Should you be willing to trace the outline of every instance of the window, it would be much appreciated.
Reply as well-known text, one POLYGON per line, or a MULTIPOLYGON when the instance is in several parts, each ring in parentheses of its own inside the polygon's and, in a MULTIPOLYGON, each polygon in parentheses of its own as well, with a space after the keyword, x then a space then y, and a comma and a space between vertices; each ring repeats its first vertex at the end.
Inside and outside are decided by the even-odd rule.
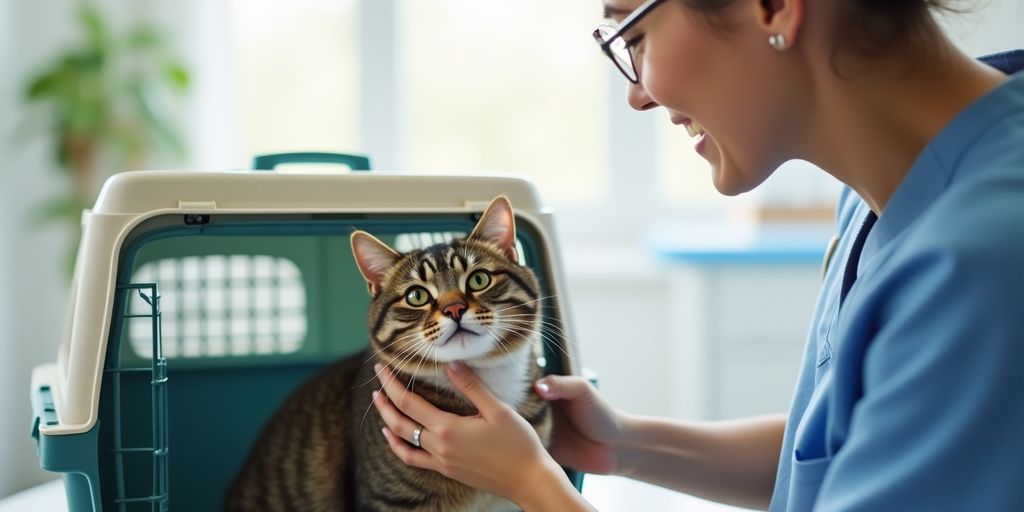
POLYGON ((359 133, 359 57, 357 5, 356 0, 299 0, 291 2, 277 2, 270 0, 233 0, 230 5, 238 93, 241 163, 246 166, 252 157, 259 154, 300 151, 359 152, 361 143, 359 133))
POLYGON ((242 163, 260 153, 315 150, 369 154, 375 168, 464 173, 510 172, 530 175, 547 203, 557 205, 567 238, 602 238, 591 226, 605 226, 619 232, 660 219, 673 222, 695 216, 746 215, 758 209, 765 196, 760 192, 725 198, 712 186, 708 164, 693 151, 691 140, 681 127, 672 126, 662 111, 635 113, 625 103, 625 82, 595 45, 590 32, 600 20, 600 3, 529 0, 505 7, 475 0, 409 0, 378 2, 371 0, 301 0, 287 5, 267 0, 231 0, 231 13, 239 95, 242 163))
POLYGON ((531 0, 502 5, 476 0, 408 0, 401 3, 402 62, 407 66, 400 92, 405 117, 407 153, 405 159, 408 168, 445 171, 510 172, 529 174, 550 202, 595 202, 607 193, 606 129, 607 120, 605 87, 608 63, 589 36, 601 5, 588 2, 558 2, 531 0))

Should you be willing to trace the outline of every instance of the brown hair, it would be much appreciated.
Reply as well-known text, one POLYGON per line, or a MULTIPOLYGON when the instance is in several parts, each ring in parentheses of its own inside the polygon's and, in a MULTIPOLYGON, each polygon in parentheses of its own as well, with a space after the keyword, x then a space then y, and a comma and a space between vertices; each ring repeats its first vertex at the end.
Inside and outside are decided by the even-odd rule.
POLYGON ((894 49, 902 49, 924 44, 929 30, 933 27, 930 12, 954 12, 958 11, 949 0, 840 0, 842 4, 840 11, 841 22, 837 28, 834 55, 848 49, 856 55, 866 57, 876 57, 894 49))
MULTIPOLYGON (((952 6, 952 0, 818 0, 840 2, 836 23, 833 56, 850 50, 854 56, 867 57, 878 57, 892 50, 903 49, 916 44, 920 44, 932 26, 931 12, 958 12, 962 10, 952 6)), ((685 6, 704 15, 712 27, 720 31, 727 31, 731 28, 719 13, 725 8, 733 4, 737 0, 681 0, 685 6)), ((773 0, 760 0, 765 4, 773 0)))

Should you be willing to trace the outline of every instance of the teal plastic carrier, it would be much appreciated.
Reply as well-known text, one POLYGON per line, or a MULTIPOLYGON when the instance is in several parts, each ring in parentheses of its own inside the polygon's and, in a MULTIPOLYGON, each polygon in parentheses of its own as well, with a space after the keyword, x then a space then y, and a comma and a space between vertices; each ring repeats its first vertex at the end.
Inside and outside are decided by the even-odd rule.
MULTIPOLYGON (((65 333, 55 362, 35 367, 32 377, 33 430, 42 469, 62 473, 70 510, 219 510, 225 491, 263 425, 296 387, 325 365, 368 346, 366 313, 370 298, 350 251, 349 233, 363 228, 402 252, 468 234, 489 201, 499 193, 509 197, 515 209, 521 261, 538 273, 544 297, 543 360, 548 373, 579 374, 581 369, 572 339, 550 210, 543 206, 532 184, 522 177, 368 172, 369 160, 361 156, 301 153, 258 157, 252 171, 214 172, 138 171, 115 175, 107 181, 93 209, 83 212, 83 235, 72 282, 65 333), (351 173, 260 172, 286 162, 331 162, 349 165, 351 173)), ((569 471, 570 477, 580 489, 583 475, 569 471)))

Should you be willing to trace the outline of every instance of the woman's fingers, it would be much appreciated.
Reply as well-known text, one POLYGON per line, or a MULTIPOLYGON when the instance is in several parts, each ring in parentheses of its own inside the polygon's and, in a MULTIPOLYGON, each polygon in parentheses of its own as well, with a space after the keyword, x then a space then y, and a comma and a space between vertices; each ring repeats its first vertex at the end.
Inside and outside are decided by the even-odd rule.
POLYGON ((405 464, 425 469, 437 471, 437 467, 433 458, 426 450, 416 448, 390 430, 386 426, 382 431, 390 448, 405 464))
POLYGON ((383 390, 392 404, 403 414, 416 422, 428 428, 435 427, 450 414, 439 409, 418 395, 407 390, 405 386, 389 368, 377 363, 375 369, 383 390))
MULTIPOLYGON (((375 391, 373 395, 373 401, 386 425, 392 433, 409 442, 412 443, 415 429, 421 426, 403 414, 395 407, 385 394, 375 391)), ((426 431, 421 431, 420 438, 420 443, 422 447, 422 434, 426 431)))
MULTIPOLYGON (((392 450, 405 464, 422 468, 436 470, 436 464, 426 447, 430 435, 429 430, 409 417, 396 407, 385 392, 374 391, 373 396, 373 403, 387 426, 381 430, 392 450), (420 428, 419 441, 418 447, 413 444, 417 428, 420 428)), ((385 379, 385 374, 379 371, 382 381, 385 379)), ((401 388, 403 393, 405 388, 401 388)))
POLYGON ((550 375, 538 380, 535 384, 535 389, 539 396, 546 400, 570 400, 582 397, 592 393, 594 389, 590 382, 583 378, 575 376, 564 376, 550 375))

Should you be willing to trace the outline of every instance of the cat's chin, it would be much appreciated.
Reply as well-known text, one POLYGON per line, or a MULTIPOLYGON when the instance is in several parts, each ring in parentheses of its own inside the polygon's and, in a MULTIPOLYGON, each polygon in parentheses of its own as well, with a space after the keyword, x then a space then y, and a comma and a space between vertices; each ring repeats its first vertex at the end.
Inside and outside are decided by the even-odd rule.
POLYGON ((436 346, 432 351, 435 360, 442 363, 446 363, 458 360, 470 360, 482 357, 494 351, 494 340, 489 336, 474 333, 468 330, 462 329, 449 336, 446 341, 436 346))

